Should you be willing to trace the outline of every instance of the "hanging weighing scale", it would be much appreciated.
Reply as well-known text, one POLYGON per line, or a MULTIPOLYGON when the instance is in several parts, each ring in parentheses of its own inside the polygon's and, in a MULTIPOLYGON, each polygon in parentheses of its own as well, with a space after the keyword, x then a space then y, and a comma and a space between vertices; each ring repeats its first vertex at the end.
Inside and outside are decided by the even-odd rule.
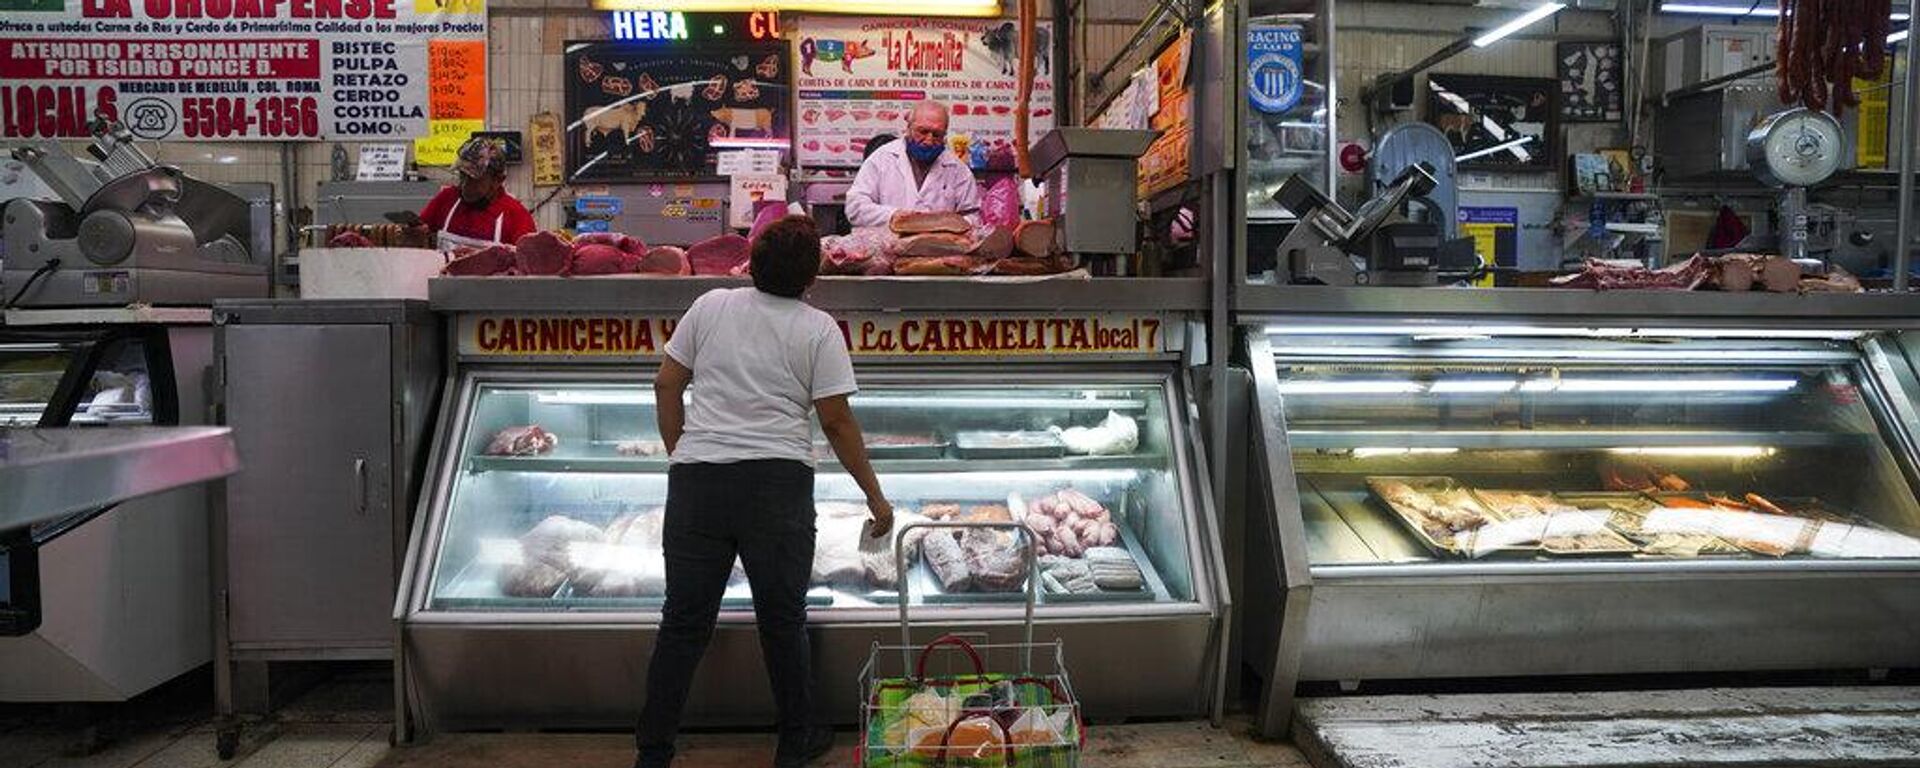
POLYGON ((1747 157, 1750 168, 1759 180, 1771 187, 1784 189, 1779 204, 1779 212, 1785 231, 1780 241, 1781 254, 1791 259, 1806 259, 1808 235, 1806 188, 1826 180, 1839 170, 1843 161, 1844 137, 1840 124, 1828 114, 1803 108, 1795 108, 1770 115, 1748 134, 1747 157))

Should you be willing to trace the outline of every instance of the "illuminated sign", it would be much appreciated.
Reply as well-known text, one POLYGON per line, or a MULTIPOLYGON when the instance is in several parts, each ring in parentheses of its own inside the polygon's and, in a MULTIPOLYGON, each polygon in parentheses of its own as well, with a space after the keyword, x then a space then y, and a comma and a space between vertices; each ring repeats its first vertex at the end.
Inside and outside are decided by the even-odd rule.
POLYGON ((676 10, 686 12, 742 12, 772 10, 791 12, 854 15, 899 15, 929 17, 997 17, 1001 15, 1000 0, 912 0, 906 3, 895 0, 590 0, 591 8, 601 11, 653 10, 676 10))
POLYGON ((695 40, 776 40, 780 38, 779 16, 777 11, 758 11, 746 13, 696 13, 668 10, 618 10, 609 14, 613 39, 628 41, 672 42, 695 40))

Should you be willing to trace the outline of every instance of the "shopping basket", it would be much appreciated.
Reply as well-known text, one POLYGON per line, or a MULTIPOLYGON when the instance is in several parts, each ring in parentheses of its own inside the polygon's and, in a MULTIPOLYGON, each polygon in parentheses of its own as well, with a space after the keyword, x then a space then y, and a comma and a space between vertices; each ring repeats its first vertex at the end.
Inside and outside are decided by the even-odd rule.
POLYGON ((859 679, 863 704, 857 764, 866 768, 937 768, 943 766, 975 768, 1069 768, 1076 766, 1085 741, 1085 728, 1064 661, 1062 642, 1034 642, 1038 574, 1034 540, 1023 524, 1005 522, 926 522, 909 523, 896 533, 895 553, 899 585, 900 646, 874 644, 859 679), (972 642, 965 635, 947 634, 922 647, 913 644, 909 610, 910 574, 903 544, 908 531, 918 528, 953 529, 1003 529, 1015 534, 1027 573, 1021 643, 972 642), (938 657, 947 662, 945 671, 930 671, 928 663, 938 657))

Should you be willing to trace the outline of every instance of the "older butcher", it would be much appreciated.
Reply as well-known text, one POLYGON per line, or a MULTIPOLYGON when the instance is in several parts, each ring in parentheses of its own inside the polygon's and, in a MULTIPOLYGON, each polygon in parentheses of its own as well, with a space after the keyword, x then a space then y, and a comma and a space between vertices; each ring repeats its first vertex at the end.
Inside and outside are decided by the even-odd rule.
POLYGON ((846 216, 854 227, 886 227, 894 215, 901 212, 960 213, 978 225, 979 191, 971 171, 948 148, 946 137, 949 121, 948 107, 937 101, 922 101, 908 115, 905 135, 879 148, 864 160, 847 195, 846 216))

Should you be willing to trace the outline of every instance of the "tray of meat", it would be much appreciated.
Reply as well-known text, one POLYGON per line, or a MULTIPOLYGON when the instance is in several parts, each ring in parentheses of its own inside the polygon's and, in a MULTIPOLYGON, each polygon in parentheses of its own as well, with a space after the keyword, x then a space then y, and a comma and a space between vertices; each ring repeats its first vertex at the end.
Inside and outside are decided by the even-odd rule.
POLYGON ((867 434, 865 444, 871 457, 877 459, 935 459, 943 457, 950 444, 940 440, 937 436, 930 434, 867 434))
MULTIPOLYGON (((1718 538, 1746 552, 1769 557, 1782 557, 1805 547, 1799 535, 1781 535, 1775 526, 1763 524, 1766 519, 1787 517, 1808 523, 1812 519, 1785 514, 1770 501, 1764 506, 1744 500, 1741 494, 1714 492, 1650 493, 1646 494, 1659 508, 1724 512, 1737 516, 1715 521, 1714 525, 1704 526, 1719 534, 1718 538)), ((1801 526, 1799 530, 1811 531, 1813 526, 1801 526)))
POLYGON ((1058 436, 1046 431, 972 431, 957 433, 954 438, 954 446, 959 457, 965 459, 1058 458, 1065 454, 1065 446, 1058 436))
POLYGON ((551 454, 559 442, 559 438, 538 425, 525 425, 504 428, 493 434, 482 454, 489 456, 512 456, 517 457, 540 456, 551 454))
MULTIPOLYGON (((1511 520, 1578 512, 1582 509, 1550 493, 1538 491, 1488 490, 1475 488, 1470 491, 1498 520, 1511 520)), ((1551 554, 1564 556, 1583 555, 1625 555, 1639 551, 1637 546, 1609 528, 1562 535, 1546 535, 1538 540, 1538 548, 1551 554)), ((1516 546, 1505 549, 1522 550, 1532 547, 1516 546)))
POLYGON ((1498 519, 1477 500, 1468 488, 1449 477, 1439 476, 1402 477, 1394 476, 1377 476, 1366 479, 1369 489, 1414 534, 1416 539, 1437 555, 1455 555, 1461 552, 1456 536, 1461 533, 1471 531, 1498 519))
POLYGON ((1582 509, 1609 510, 1608 526, 1638 546, 1640 556, 1691 558, 1695 557, 1736 555, 1742 553, 1741 549, 1712 535, 1650 532, 1643 529, 1647 514, 1655 508, 1656 503, 1642 494, 1618 492, 1589 492, 1585 493, 1557 493, 1555 497, 1568 504, 1582 509))

